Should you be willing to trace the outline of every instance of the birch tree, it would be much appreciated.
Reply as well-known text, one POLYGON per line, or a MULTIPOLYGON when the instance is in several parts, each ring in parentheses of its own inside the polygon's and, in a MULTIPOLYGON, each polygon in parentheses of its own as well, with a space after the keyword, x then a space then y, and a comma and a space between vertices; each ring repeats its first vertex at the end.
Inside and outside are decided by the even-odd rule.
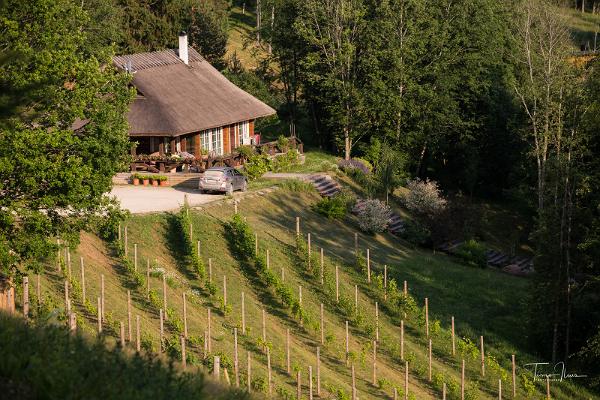
POLYGON ((341 129, 345 160, 350 158, 352 149, 356 142, 365 133, 358 130, 359 119, 360 97, 357 69, 361 37, 364 27, 364 7, 361 0, 308 0, 302 5, 301 16, 297 21, 297 26, 302 36, 316 51, 315 57, 309 57, 306 61, 309 68, 309 80, 320 80, 326 90, 331 91, 334 96, 334 101, 329 102, 328 107, 332 116, 341 129))

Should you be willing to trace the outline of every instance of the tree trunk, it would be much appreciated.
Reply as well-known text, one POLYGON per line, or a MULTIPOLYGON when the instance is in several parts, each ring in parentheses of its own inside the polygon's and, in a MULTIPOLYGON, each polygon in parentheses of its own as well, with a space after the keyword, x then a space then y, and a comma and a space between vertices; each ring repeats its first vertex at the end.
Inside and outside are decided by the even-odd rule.
POLYGON ((345 150, 345 160, 349 160, 350 159, 351 149, 351 140, 349 136, 349 130, 347 126, 344 129, 345 150))
POLYGON ((261 0, 257 0, 256 5, 256 23, 257 37, 257 41, 260 45, 261 37, 260 33, 261 27, 261 0))

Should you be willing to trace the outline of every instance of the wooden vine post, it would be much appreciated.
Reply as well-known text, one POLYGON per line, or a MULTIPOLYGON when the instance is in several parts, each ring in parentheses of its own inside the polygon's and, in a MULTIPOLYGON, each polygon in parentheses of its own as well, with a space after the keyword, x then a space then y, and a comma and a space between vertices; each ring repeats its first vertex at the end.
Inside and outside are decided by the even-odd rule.
POLYGON ((220 356, 214 356, 213 361, 213 375, 218 382, 220 379, 220 356))
POLYGON ((268 379, 268 393, 270 397, 272 394, 272 378, 271 361, 270 350, 268 346, 267 345, 266 351, 267 349, 267 359, 268 379))
POLYGON ((484 341, 484 336, 480 336, 480 344, 481 364, 481 373, 482 377, 485 377, 485 360, 484 341))
POLYGON ((138 272, 137 271, 137 259, 138 261, 137 252, 137 243, 134 243, 134 271, 138 272))
POLYGON ((105 316, 105 283, 104 276, 102 273, 101 278, 101 318, 104 322, 105 316))
POLYGON ((241 309, 242 329, 242 334, 244 335, 246 334, 246 330, 245 311, 245 295, 243 291, 242 290, 241 297, 241 309))
POLYGON ((404 395, 405 400, 408 400, 409 398, 409 365, 408 361, 405 361, 405 367, 404 386, 404 391, 405 397, 404 395))
POLYGON ((370 250, 371 249, 367 248, 367 279, 369 284, 371 281, 371 276, 370 259, 370 250))
POLYGON ((452 316, 451 319, 451 330, 452 348, 452 356, 455 356, 456 352, 455 341, 455 323, 454 316, 452 316))
POLYGON ((429 338, 429 315, 428 298, 425 298, 425 323, 426 337, 429 338))
POLYGON ((286 329, 286 371, 289 376, 291 373, 291 368, 290 345, 290 333, 289 329, 290 328, 286 329))
POLYGON ((127 293, 127 303, 128 323, 128 341, 131 342, 132 340, 132 322, 131 301, 131 297, 130 290, 128 290, 127 293))
POLYGON ((223 277, 223 303, 226 308, 227 305, 227 278, 225 274, 223 277))
POLYGON ((516 398, 516 368, 515 355, 513 354, 511 358, 512 358, 512 388, 513 398, 516 398))
POLYGON ((165 320, 168 320, 168 316, 167 299, 167 292, 166 275, 167 274, 163 273, 163 308, 165 311, 165 320))
POLYGON ((353 363, 351 366, 352 388, 352 400, 357 400, 356 382, 355 375, 355 367, 353 363))
POLYGON ((268 271, 270 268, 270 253, 268 249, 266 251, 266 267, 268 271))
POLYGON ((311 262, 311 235, 309 232, 307 235, 307 257, 308 269, 310 272, 312 267, 311 262))
POLYGON ((373 379, 372 383, 375 387, 377 384, 377 368, 376 363, 377 345, 377 341, 373 341, 373 352, 372 371, 372 379, 373 379))
POLYGON ((320 369, 320 347, 316 347, 316 370, 317 378, 316 376, 317 390, 317 396, 321 397, 321 388, 320 369))
POLYGON ((36 277, 36 294, 38 306, 41 305, 42 301, 41 296, 41 279, 40 274, 37 274, 36 277))
POLYGON ((251 355, 250 351, 247 351, 247 391, 250 392, 251 392, 251 355))
POLYGON ((429 339, 428 354, 428 381, 431 382, 432 380, 432 341, 433 340, 429 339))
MULTIPOLYGON (((299 299, 299 304, 301 310, 302 308, 302 287, 300 284, 298 287, 299 299)), ((300 326, 303 326, 303 319, 301 315, 300 318, 300 326)))
POLYGON ((358 287, 359 286, 355 285, 355 315, 358 314, 358 287))
POLYGON ((212 352, 211 339, 211 311, 209 307, 207 307, 207 352, 210 353, 212 352))
POLYGON ((262 334, 263 346, 266 346, 266 319, 265 310, 266 309, 262 308, 262 334))
POLYGON ((23 277, 23 315, 26 321, 27 320, 28 320, 30 304, 29 301, 29 281, 27 276, 23 277))
POLYGON ((465 361, 466 360, 462 359, 461 378, 461 387, 460 385, 461 393, 461 400, 464 400, 465 392, 465 361))
POLYGON ((182 365, 185 370, 187 365, 186 349, 186 345, 185 338, 182 336, 180 336, 181 355, 182 359, 182 365))
POLYGON ((313 400, 313 391, 312 374, 312 366, 309 366, 309 400, 313 400))
POLYGON ((239 368, 238 347, 238 342, 237 327, 235 327, 234 330, 234 366, 235 384, 238 389, 239 387, 239 368))
POLYGON ((320 282, 322 286, 324 283, 324 250, 321 246, 320 251, 320 282))
POLYGON ((186 296, 185 291, 184 293, 182 293, 183 309, 183 313, 184 333, 184 338, 188 338, 188 333, 187 314, 187 307, 186 296))
POLYGON ((301 372, 299 371, 297 371, 297 400, 301 400, 302 391, 301 384, 301 372))
POLYGON ((82 297, 82 303, 85 304, 86 298, 86 289, 85 274, 84 261, 83 257, 80 257, 80 263, 81 277, 82 297))
POLYGON ((347 319, 345 322, 345 353, 346 365, 348 365, 349 359, 349 322, 347 319))
POLYGON ((300 235, 300 217, 296 217, 296 236, 299 237, 300 235))
POLYGON ((320 337, 321 345, 324 345, 324 307, 323 303, 320 303, 320 337))
POLYGON ((387 300, 387 265, 384 265, 384 300, 388 301, 387 300))
POLYGON ((549 400, 551 399, 550 386, 550 381, 548 375, 546 377, 546 398, 549 400))
POLYGON ((198 259, 201 259, 201 243, 199 239, 197 242, 197 255, 198 259))
POLYGON ((337 264, 335 267, 335 274, 336 292, 336 303, 339 303, 339 268, 337 264))
POLYGON ((159 336, 160 342, 160 346, 161 352, 164 351, 164 312, 162 308, 159 310, 160 326, 160 338, 159 336))
POLYGON ((208 279, 212 284, 212 258, 209 258, 208 261, 208 279))
POLYGON ((354 235, 354 241, 355 253, 355 257, 358 257, 358 233, 355 232, 354 235))
POLYGON ((141 341, 140 322, 140 316, 138 315, 136 315, 136 351, 139 352, 141 351, 141 341))
POLYGON ((379 341, 379 316, 378 307, 378 303, 376 300, 375 305, 375 315, 376 333, 376 340, 379 341))
POLYGON ((447 389, 446 382, 443 382, 442 393, 442 400, 446 400, 447 393, 447 389))
POLYGON ((70 299, 69 292, 69 281, 67 280, 65 280, 64 284, 65 302, 65 306, 66 314, 69 315, 71 311, 70 299))
POLYGON ((404 320, 401 320, 400 329, 400 356, 401 360, 404 360, 404 320))
POLYGON ((125 331, 124 324, 121 320, 120 325, 120 344, 121 348, 124 348, 125 346, 125 331))
POLYGON ((101 308, 101 299, 99 296, 97 299, 97 318, 98 330, 98 334, 101 334, 102 332, 102 327, 101 308))
POLYGON ((498 400, 502 400, 502 379, 499 379, 498 382, 498 400))
POLYGON ((128 255, 128 229, 127 224, 124 228, 124 250, 125 256, 127 259, 128 255))
POLYGON ((146 284, 147 297, 149 300, 150 284, 150 261, 151 260, 147 259, 147 269, 146 274, 147 286, 146 284))

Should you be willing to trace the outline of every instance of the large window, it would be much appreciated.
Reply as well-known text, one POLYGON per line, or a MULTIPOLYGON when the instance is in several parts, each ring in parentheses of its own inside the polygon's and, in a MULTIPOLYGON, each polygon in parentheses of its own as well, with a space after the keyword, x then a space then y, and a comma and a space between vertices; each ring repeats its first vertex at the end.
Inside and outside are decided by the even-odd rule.
POLYGON ((247 121, 236 124, 236 128, 238 141, 238 145, 249 144, 250 144, 249 139, 249 125, 247 121))
POLYGON ((204 152, 213 152, 218 155, 223 155, 223 132, 222 128, 213 128, 200 133, 201 146, 204 152))

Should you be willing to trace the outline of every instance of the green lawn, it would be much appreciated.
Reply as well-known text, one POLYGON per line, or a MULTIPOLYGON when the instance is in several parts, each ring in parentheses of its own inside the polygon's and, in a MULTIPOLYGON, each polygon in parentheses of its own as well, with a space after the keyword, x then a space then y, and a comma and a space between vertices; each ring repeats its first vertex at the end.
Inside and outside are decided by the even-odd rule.
MULTIPOLYGON (((403 370, 399 355, 399 321, 373 284, 369 285, 354 266, 354 235, 356 228, 353 216, 342 222, 328 222, 309 208, 319 197, 314 193, 280 191, 261 195, 255 193, 243 198, 238 208, 258 236, 260 251, 270 250, 270 266, 278 275, 283 268, 286 283, 297 297, 299 284, 303 291, 303 305, 311 320, 303 328, 281 304, 276 294, 246 268, 233 253, 224 226, 234 212, 230 199, 190 212, 194 223, 193 238, 201 241, 201 254, 205 264, 211 259, 212 279, 217 291, 215 296, 209 296, 204 285, 194 275, 182 254, 181 239, 173 214, 155 214, 132 217, 128 223, 129 257, 133 258, 133 244, 137 242, 139 267, 144 273, 147 258, 153 267, 165 268, 168 279, 168 304, 180 318, 183 312, 182 295, 187 293, 190 364, 201 363, 203 333, 207 326, 207 307, 212 310, 212 353, 220 355, 232 378, 233 327, 241 328, 241 293, 245 292, 247 335, 240 335, 240 362, 243 381, 246 368, 246 350, 252 353, 252 369, 256 387, 261 387, 267 374, 265 353, 261 350, 262 340, 261 310, 265 308, 267 324, 266 333, 271 350, 274 390, 283 395, 295 393, 295 377, 285 374, 285 331, 290 329, 292 366, 302 371, 305 397, 307 393, 308 365, 315 367, 315 347, 321 346, 321 379, 324 393, 350 393, 350 374, 344 362, 344 318, 339 305, 318 282, 308 277, 296 260, 294 238, 295 217, 300 216, 302 234, 311 233, 314 252, 324 247, 326 268, 331 274, 336 264, 340 267, 340 294, 343 301, 354 301, 354 284, 359 287, 359 311, 368 318, 361 324, 350 321, 350 350, 355 360, 360 398, 390 398, 394 386, 403 389, 403 370), (363 327, 373 326, 374 300, 380 301, 380 341, 378 345, 378 386, 372 386, 371 347, 374 334, 363 327), (319 344, 319 303, 324 303, 325 343, 319 344), (227 303, 232 307, 230 312, 222 312, 221 305, 225 275, 227 282, 227 303)), ((381 271, 384 264, 388 265, 389 276, 399 282, 408 281, 409 291, 421 307, 425 297, 429 298, 431 324, 439 319, 442 330, 433 334, 433 374, 455 383, 459 380, 460 355, 450 356, 448 332, 451 316, 455 316, 457 333, 476 342, 480 334, 486 337, 486 354, 494 356, 505 370, 509 367, 510 354, 516 354, 519 365, 536 358, 526 352, 527 334, 523 304, 528 281, 491 270, 478 270, 458 264, 449 257, 406 247, 396 239, 386 234, 373 236, 360 235, 359 244, 362 250, 370 249, 373 271, 381 271)), ((157 352, 159 323, 157 310, 146 300, 145 291, 132 287, 119 262, 97 237, 85 234, 79 247, 72 255, 73 261, 83 256, 87 264, 88 300, 98 299, 100 274, 105 276, 108 313, 113 324, 126 320, 126 288, 132 290, 134 315, 140 315, 144 341, 157 352)), ((406 322, 406 355, 411 361, 410 391, 418 400, 440 396, 439 388, 427 381, 427 344, 420 321, 410 315, 406 322)), ((467 370, 467 393, 480 399, 497 398, 495 390, 499 373, 489 369, 485 378, 480 377, 478 357, 465 354, 467 370)), ((62 303, 62 278, 51 265, 42 279, 43 292, 60 308, 62 303)), ((95 317, 85 311, 75 295, 74 307, 80 315, 80 328, 92 336, 95 329, 95 317)), ((575 396, 571 385, 561 383, 553 386, 553 397, 559 399, 584 398, 592 397, 583 391, 575 396)), ((162 299, 162 285, 160 277, 150 277, 150 286, 162 299)), ((108 343, 113 341, 118 332, 107 326, 108 343)), ((176 333, 167 328, 167 336, 176 341, 176 333)), ((519 385, 520 398, 525 398, 524 387, 519 385)), ((81 279, 76 266, 73 277, 81 279)), ((504 388, 510 388, 510 381, 505 379, 504 388)))

